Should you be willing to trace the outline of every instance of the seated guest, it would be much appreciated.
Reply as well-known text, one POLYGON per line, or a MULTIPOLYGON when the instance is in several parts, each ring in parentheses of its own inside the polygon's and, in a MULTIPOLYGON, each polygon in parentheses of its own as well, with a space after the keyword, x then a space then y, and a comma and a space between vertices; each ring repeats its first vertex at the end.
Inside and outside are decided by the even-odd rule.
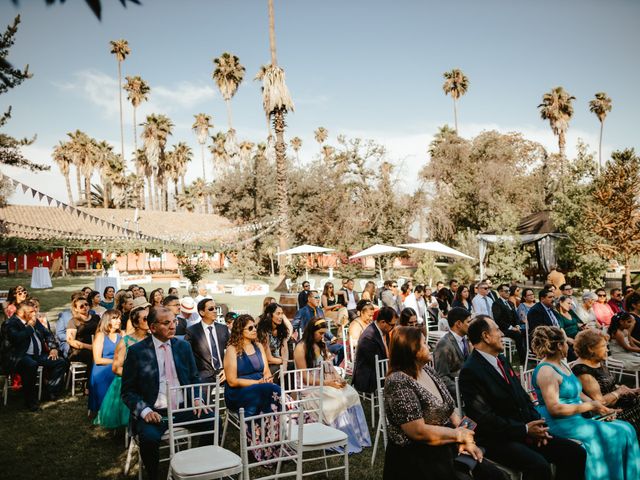
POLYGON ((533 290, 529 288, 526 288, 522 290, 522 295, 520 303, 517 309, 518 319, 522 332, 527 322, 527 317, 530 310, 536 303, 535 298, 535 294, 533 290))
POLYGON ((391 280, 385 280, 382 291, 380 295, 381 305, 395 309, 397 315, 399 315, 402 309, 402 304, 400 296, 398 290, 398 282, 391 280))
POLYGON ((371 281, 367 281, 360 297, 361 300, 366 300, 370 302, 375 305, 377 305, 377 301, 376 292, 377 288, 375 282, 371 281))
POLYGON ((87 367, 87 374, 90 379, 93 366, 92 342, 100 320, 98 316, 88 314, 89 306, 87 300, 83 297, 79 295, 72 303, 72 308, 74 315, 68 324, 66 329, 67 341, 70 346, 70 350, 68 358, 70 362, 77 362, 84 363, 87 367))
POLYGON ((626 311, 630 313, 634 319, 635 322, 630 333, 631 337, 640 342, 640 293, 632 292, 625 297, 626 311))
POLYGON ((28 300, 18 303, 13 314, 2 326, 9 344, 9 372, 20 374, 22 381, 22 387, 26 409, 33 411, 39 410, 37 381, 38 375, 38 367, 43 366, 43 380, 48 379, 46 388, 49 398, 55 400, 62 392, 67 365, 63 358, 58 356, 57 345, 53 336, 36 318, 36 312, 32 302, 28 300))
POLYGON ((84 286, 80 291, 85 299, 88 299, 89 294, 94 290, 90 287, 88 286, 84 286))
POLYGON ((258 341, 262 344, 271 375, 274 375, 282 367, 286 368, 287 363, 289 358, 288 345, 287 341, 290 335, 289 330, 283 320, 284 313, 282 307, 276 303, 270 303, 265 309, 264 314, 259 318, 257 330, 258 341))
POLYGON ((363 299, 358 302, 356 309, 358 314, 350 324, 348 331, 349 342, 355 347, 362 333, 372 321, 375 309, 375 308, 372 302, 368 300, 363 299))
POLYGON ((416 285, 412 293, 408 295, 404 302, 404 308, 409 308, 413 309, 417 316, 417 320, 419 324, 427 324, 429 319, 429 315, 427 307, 423 297, 424 295, 424 285, 416 285))
POLYGON ((35 297, 32 297, 29 299, 32 303, 35 311, 36 317, 43 327, 51 334, 56 346, 56 350, 60 351, 59 345, 57 340, 51 327, 51 325, 47 317, 46 313, 40 311, 41 304, 39 299, 35 297))
POLYGON ((409 281, 406 282, 401 285, 400 290, 400 298, 403 305, 408 296, 410 296, 413 292, 412 283, 409 281))
POLYGON ((128 322, 131 310, 134 308, 134 299, 132 295, 128 292, 118 297, 116 304, 116 308, 121 314, 121 323, 124 327, 126 332, 130 334, 130 326, 128 322))
POLYGON ((161 306, 163 306, 163 301, 164 297, 162 289, 154 289, 150 294, 149 299, 149 303, 150 303, 152 307, 161 306))
POLYGON ((409 307, 405 307, 401 312, 398 322, 397 326, 405 326, 418 327, 419 323, 418 322, 418 316, 415 310, 409 307))
POLYGON ((101 299, 100 292, 96 291, 91 291, 87 297, 88 302, 90 307, 90 313, 95 314, 101 317, 103 313, 108 309, 100 305, 101 299))
POLYGON ((148 314, 150 309, 151 305, 146 299, 146 298, 142 296, 138 296, 133 299, 132 309, 130 311, 128 316, 127 314, 127 319, 125 332, 128 334, 133 332, 133 328, 129 321, 130 312, 137 309, 146 309, 148 314))
MULTIPOLYGON (((319 305, 320 297, 317 291, 311 290, 307 298, 307 305, 297 312, 293 322, 293 326, 295 330, 303 331, 307 324, 314 318, 324 318, 324 313, 322 309, 319 305)), ((334 355, 334 361, 336 365, 340 365, 344 356, 344 352, 342 344, 338 343, 338 339, 327 329, 326 335, 326 339, 329 351, 334 355)))
POLYGON ((513 285, 513 284, 509 286, 509 297, 508 299, 511 304, 515 307, 516 311, 519 306, 521 299, 521 290, 519 286, 517 285, 513 285))
POLYGON ((7 298, 3 306, 6 319, 8 319, 12 317, 16 311, 18 304, 23 302, 27 299, 28 295, 28 291, 22 286, 18 286, 10 288, 7 294, 7 298))
MULTIPOLYGON (((282 317, 283 321, 288 328, 290 337, 293 335, 297 335, 297 332, 294 330, 291 322, 283 311, 282 317)), ((278 303, 274 297, 266 296, 263 301, 263 305, 262 316, 266 310, 267 306, 272 303, 278 303)), ((237 318, 237 315, 233 318, 237 318)), ((226 319, 226 314, 225 317, 226 319)))
POLYGON ((194 299, 197 305, 200 301, 206 298, 208 299, 212 299, 212 297, 209 293, 206 285, 204 284, 199 284, 198 287, 198 295, 194 299))
POLYGON ((170 287, 167 292, 168 297, 169 295, 179 297, 179 293, 178 288, 174 287, 170 287))
POLYGON ((612 317, 608 332, 610 338, 609 347, 611 358, 622 361, 626 370, 636 371, 640 371, 640 342, 631 336, 630 332, 633 327, 634 319, 630 313, 624 312, 620 312, 612 317))
POLYGON ((491 294, 490 286, 487 281, 482 281, 477 286, 478 293, 473 297, 472 302, 473 310, 476 314, 480 314, 488 316, 493 318, 493 311, 492 307, 495 300, 494 299, 491 294))
POLYGON ((398 326, 391 342, 389 367, 384 390, 384 403, 388 424, 389 442, 386 449, 383 479, 390 480, 401 478, 445 480, 458 479, 504 479, 509 478, 489 462, 483 462, 483 451, 474 443, 474 432, 460 425, 460 419, 455 412, 455 404, 445 385, 435 371, 427 365, 430 359, 430 352, 424 336, 419 329, 398 326))
POLYGON ((532 380, 539 402, 537 409, 548 425, 551 435, 570 438, 580 441, 587 454, 585 476, 586 480, 603 480, 640 478, 640 450, 634 429, 628 422, 617 420, 604 422, 585 417, 581 414, 592 412, 601 416, 615 412, 597 400, 583 401, 581 397, 582 385, 565 362, 568 349, 565 333, 558 327, 541 326, 537 328, 533 335, 531 347, 535 354, 542 360, 534 370, 532 380))
POLYGON ((113 429, 125 427, 129 424, 130 412, 128 408, 124 403, 121 397, 122 375, 123 366, 127 351, 129 347, 146 338, 149 333, 147 321, 148 311, 145 309, 136 309, 131 312, 130 321, 135 331, 130 335, 125 335, 117 345, 111 367, 115 376, 104 397, 98 413, 93 423, 108 429, 113 429))
POLYGON ((117 310, 108 310, 103 315, 100 321, 94 337, 93 346, 93 356, 94 366, 92 370, 89 385, 89 411, 97 413, 100 409, 103 400, 115 376, 112 367, 116 346, 121 338, 120 329, 121 325, 120 314, 117 310))
POLYGON ((578 333, 575 339, 574 350, 579 358, 572 368, 572 372, 577 376, 581 383, 583 393, 591 399, 596 400, 609 407, 620 409, 616 415, 617 419, 627 421, 634 426, 636 433, 640 435, 640 389, 631 389, 624 385, 617 385, 616 378, 606 367, 608 337, 604 332, 594 329, 589 329, 578 333))
POLYGON ((224 391, 225 403, 232 411, 237 411, 241 408, 245 408, 245 415, 250 416, 280 410, 281 388, 273 383, 266 359, 266 354, 264 349, 257 339, 257 330, 253 318, 249 315, 244 314, 239 316, 234 322, 224 359, 224 370, 227 384, 224 391))
POLYGON ((608 304, 611 308, 614 314, 624 311, 623 298, 622 290, 619 288, 614 288, 610 290, 610 298, 608 304))
POLYGON ((180 300, 177 296, 169 295, 163 298, 162 306, 166 307, 174 316, 176 323, 176 335, 185 336, 187 327, 185 318, 180 317, 180 300))
POLYGON ((142 297, 143 299, 148 301, 148 299, 146 291, 143 286, 137 286, 137 290, 133 290, 133 297, 134 299, 142 297))
POLYGON ((357 315, 356 308, 359 298, 358 294, 354 290, 354 278, 347 278, 342 280, 342 288, 338 294, 341 298, 343 306, 347 308, 348 313, 351 320, 357 315))
POLYGON ((295 348, 294 359, 296 369, 302 369, 322 367, 324 374, 322 392, 322 401, 323 419, 327 424, 340 430, 348 435, 348 453, 360 453, 364 447, 371 447, 371 440, 365 416, 360 402, 358 393, 341 378, 328 360, 330 355, 324 341, 325 334, 328 327, 325 319, 319 318, 307 324, 302 339, 295 348))
POLYGON ((449 330, 438 342, 434 350, 434 366, 444 384, 453 398, 456 398, 455 378, 459 376, 462 366, 470 354, 471 349, 468 340, 466 336, 472 317, 470 313, 467 309, 459 307, 453 307, 449 312, 447 319, 449 330))
POLYGON ((525 342, 520 328, 515 305, 508 301, 510 290, 508 284, 501 284, 498 288, 498 298, 492 303, 492 317, 506 337, 510 338, 514 343, 516 347, 520 361, 523 362, 526 357, 525 347, 525 342))
POLYGON ((558 321, 553 309, 553 305, 556 297, 552 291, 544 289, 539 292, 539 302, 534 305, 529 311, 527 318, 530 338, 537 327, 542 325, 547 326, 559 326, 558 321))
POLYGON ((609 326, 614 313, 611 307, 607 301, 607 295, 605 289, 600 288, 595 291, 595 293, 597 296, 597 302, 593 304, 593 308, 595 316, 597 321, 600 326, 609 326))
POLYGON ((197 305, 193 298, 189 296, 184 296, 180 301, 180 311, 176 317, 177 323, 176 335, 185 335, 187 327, 197 324, 200 320, 197 310, 197 305))
POLYGON ((298 295, 297 302, 298 309, 300 309, 304 307, 307 303, 307 298, 311 291, 310 288, 310 282, 308 281, 303 281, 302 285, 302 289, 299 293, 298 295))
POLYGON ((523 388, 503 354, 502 332, 494 321, 481 316, 470 323, 467 335, 474 348, 460 372, 459 383, 466 414, 477 422, 476 439, 486 450, 487 457, 511 468, 521 471, 523 480, 548 480, 552 479, 550 461, 556 465, 556 478, 566 480, 583 479, 585 468, 585 451, 580 445, 570 440, 549 435, 545 422, 535 408, 528 394, 523 388))
POLYGON ((100 305, 106 310, 110 310, 115 308, 115 289, 111 286, 107 286, 104 290, 102 296, 102 300, 101 298, 100 305))
POLYGON ((597 328, 598 324, 595 312, 593 306, 596 302, 598 298, 594 292, 587 292, 589 291, 583 293, 581 301, 577 302, 573 310, 573 311, 584 325, 593 328, 597 328))
POLYGON ((352 377, 352 384, 358 392, 368 393, 372 393, 376 391, 376 374, 375 357, 378 356, 378 359, 384 359, 388 358, 388 350, 389 334, 396 324, 398 316, 394 308, 385 306, 378 311, 377 320, 371 323, 363 332, 358 341, 352 377))
MULTIPOLYGON (((175 324, 172 314, 164 307, 154 307, 148 314, 147 321, 152 335, 133 345, 128 349, 122 372, 122 399, 131 412, 135 432, 138 436, 138 442, 143 463, 150 479, 154 480, 158 479, 159 451, 162 437, 168 428, 167 415, 168 399, 166 394, 167 388, 201 383, 190 346, 187 342, 175 338, 175 324)), ((201 398, 189 399, 170 399, 180 405, 186 401, 193 403, 194 409, 174 414, 177 422, 192 421, 196 418, 210 418, 213 423, 213 412, 201 407, 201 398)), ((191 430, 208 430, 213 428, 208 421, 190 426, 191 430)), ((213 444, 213 438, 200 436, 200 445, 213 444)))
POLYGON ((59 351, 64 358, 68 358, 70 347, 67 341, 66 329, 68 324, 72 317, 81 313, 78 309, 74 308, 75 302, 76 299, 82 296, 82 292, 74 292, 71 296, 71 307, 60 312, 55 327, 55 335, 60 349, 59 351))
POLYGON ((232 329, 233 323, 238 316, 238 314, 234 312, 230 311, 225 314, 225 323, 227 327, 229 335, 232 329))
POLYGON ((321 296, 321 304, 326 318, 330 319, 337 327, 337 335, 340 340, 342 337, 342 327, 348 323, 349 319, 347 308, 338 302, 338 298, 334 290, 334 286, 332 282, 326 282, 324 286, 322 295, 321 296))
POLYGON ((464 285, 460 285, 453 296, 453 300, 451 306, 453 308, 465 308, 469 313, 473 312, 473 308, 472 303, 469 298, 470 294, 470 291, 468 287, 464 285))
MULTIPOLYGON (((571 296, 561 295, 557 302, 557 309, 553 311, 558 321, 558 325, 565 333, 567 337, 567 343, 572 346, 575 337, 579 331, 585 328, 584 324, 573 310, 573 301, 571 296)), ((571 361, 576 358, 570 358, 571 361)))
POLYGON ((223 373, 223 361, 229 337, 229 332, 225 325, 216 322, 217 314, 215 301, 209 298, 205 298, 198 303, 197 309, 202 321, 187 328, 184 338, 191 346, 200 378, 204 383, 211 383, 215 382, 217 376, 223 373))

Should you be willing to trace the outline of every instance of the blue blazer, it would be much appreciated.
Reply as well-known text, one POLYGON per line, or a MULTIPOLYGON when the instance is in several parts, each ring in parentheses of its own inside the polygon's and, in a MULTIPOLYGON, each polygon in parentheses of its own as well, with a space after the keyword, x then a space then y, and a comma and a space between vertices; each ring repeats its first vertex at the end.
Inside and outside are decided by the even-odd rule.
MULTIPOLYGON (((123 368, 121 396, 123 401, 135 417, 140 417, 141 412, 146 408, 153 408, 159 394, 159 373, 153 340, 151 336, 133 345, 128 349, 123 368)), ((199 384, 201 382, 190 345, 182 340, 171 338, 171 345, 173 358, 177 374, 181 385, 199 384)))
POLYGON ((34 332, 40 341, 41 347, 40 355, 47 355, 46 351, 59 348, 52 333, 45 328, 38 320, 33 328, 24 324, 15 314, 7 320, 5 326, 8 339, 11 344, 9 370, 13 372, 26 353, 31 343, 31 339, 34 332))

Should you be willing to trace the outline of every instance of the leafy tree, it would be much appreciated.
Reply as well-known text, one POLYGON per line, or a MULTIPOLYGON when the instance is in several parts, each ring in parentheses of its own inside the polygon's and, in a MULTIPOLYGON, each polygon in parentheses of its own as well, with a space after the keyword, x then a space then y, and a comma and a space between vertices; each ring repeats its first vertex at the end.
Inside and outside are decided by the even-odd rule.
POLYGON ((232 256, 230 269, 230 273, 235 276, 239 276, 242 280, 242 283, 245 284, 247 278, 252 278, 262 273, 262 269, 256 259, 255 252, 251 249, 241 248, 232 256))
POLYGON ((488 258, 487 269, 487 275, 491 277, 496 283, 503 282, 508 283, 512 281, 516 281, 521 282, 525 280, 524 271, 527 262, 529 258, 529 254, 526 250, 522 248, 518 241, 507 241, 494 244, 493 249, 488 258))
POLYGON ((196 136, 198 142, 201 146, 202 168, 203 178, 206 182, 205 159, 205 145, 209 136, 209 129, 214 127, 211 122, 212 118, 210 115, 204 113, 200 113, 195 115, 194 114, 195 120, 192 126, 192 129, 196 136))
POLYGON ((441 270, 435 264, 436 259, 435 256, 429 253, 418 253, 413 255, 416 262, 416 270, 412 277, 416 283, 428 285, 435 285, 436 282, 442 280, 444 276, 441 270))

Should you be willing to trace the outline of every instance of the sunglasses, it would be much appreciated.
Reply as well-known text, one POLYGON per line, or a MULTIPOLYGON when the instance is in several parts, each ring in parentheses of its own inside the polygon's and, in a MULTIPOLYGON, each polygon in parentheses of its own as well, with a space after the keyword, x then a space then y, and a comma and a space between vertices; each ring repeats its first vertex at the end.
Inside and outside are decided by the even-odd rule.
POLYGON ((78 307, 79 308, 88 308, 89 306, 88 304, 84 303, 83 304, 79 304, 78 307))
POLYGON ((251 332, 256 328, 254 327, 256 326, 252 325, 245 328, 245 330, 249 332, 251 332))
POLYGON ((602 297, 606 298, 606 294, 598 294, 598 297, 604 298, 602 297))
POLYGON ((208 310, 206 311, 215 311, 217 307, 210 307, 206 309, 208 310))
POLYGON ((397 284, 393 284, 392 286, 393 288, 397 288, 399 286, 397 284))

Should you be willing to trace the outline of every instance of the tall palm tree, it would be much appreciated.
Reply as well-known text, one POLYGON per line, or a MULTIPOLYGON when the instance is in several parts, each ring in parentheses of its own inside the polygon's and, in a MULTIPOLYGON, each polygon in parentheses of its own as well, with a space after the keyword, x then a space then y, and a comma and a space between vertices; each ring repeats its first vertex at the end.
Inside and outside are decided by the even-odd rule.
POLYGON ((251 157, 251 153, 255 145, 253 142, 247 141, 243 141, 239 146, 239 154, 241 162, 243 162, 243 165, 247 165, 251 157))
POLYGON ((599 92, 595 94, 595 98, 589 102, 590 111, 595 114, 600 122, 599 151, 598 171, 602 170, 602 149, 603 127, 606 116, 612 109, 612 99, 604 92, 599 92))
POLYGON ((454 106, 454 123, 456 132, 458 132, 457 109, 457 100, 467 92, 469 84, 468 78, 461 70, 457 68, 443 74, 445 81, 443 85, 443 88, 445 95, 451 95, 454 106))
POLYGON ((550 92, 543 94, 542 102, 539 106, 541 118, 549 121, 553 134, 558 137, 559 153, 561 157, 565 158, 566 132, 568 129, 570 120, 573 114, 573 108, 572 103, 575 97, 570 95, 562 86, 553 88, 550 92))
MULTIPOLYGON (((157 173, 160 162, 164 161, 165 149, 168 136, 172 134, 173 123, 167 116, 160 114, 152 114, 147 116, 146 122, 141 125, 145 128, 141 136, 143 140, 145 153, 152 171, 153 180, 148 177, 151 208, 154 208, 153 193, 152 186, 158 179, 157 173)), ((155 192, 156 206, 159 210, 160 206, 159 199, 160 195, 157 187, 155 192)))
POLYGON ((189 212, 194 212, 196 207, 196 196, 193 191, 191 187, 186 187, 183 191, 176 199, 177 208, 180 210, 186 210, 189 212))
POLYGON ((68 199, 70 205, 74 204, 70 181, 70 168, 73 163, 73 158, 69 148, 69 144, 66 142, 59 142, 59 144, 54 148, 52 156, 53 159, 56 164, 65 178, 65 183, 67 191, 68 199))
POLYGON ((331 158, 335 152, 335 148, 329 145, 323 145, 322 149, 322 153, 324 157, 324 160, 328 162, 331 158))
POLYGON ((195 197, 198 201, 202 202, 204 208, 203 209, 204 213, 209 213, 207 185, 202 178, 197 178, 192 184, 191 189, 195 197))
POLYGON ((121 64, 131 52, 129 45, 127 40, 122 39, 110 41, 111 50, 110 53, 114 54, 117 60, 118 66, 119 96, 120 129, 121 137, 121 154, 124 160, 124 135, 123 118, 122 95, 122 79, 121 64))
POLYGON ((198 142, 201 146, 202 168, 203 178, 206 182, 205 163, 205 145, 209 136, 209 129, 214 127, 212 123, 211 124, 212 117, 204 113, 200 113, 195 115, 194 114, 195 120, 192 126, 193 132, 195 133, 198 142))
POLYGON ((245 71, 245 67, 240 64, 238 57, 227 52, 218 57, 213 60, 216 67, 212 75, 215 82, 219 89, 227 107, 228 121, 228 127, 232 130, 232 118, 230 100, 235 94, 244 77, 245 71))
POLYGON ((85 133, 79 130, 72 133, 68 133, 69 139, 69 147, 74 164, 78 170, 85 178, 85 189, 84 187, 85 202, 87 206, 91 206, 91 177, 95 166, 96 158, 96 151, 95 140, 91 138, 85 133))
POLYGON ((137 126, 136 113, 137 109, 142 102, 148 100, 148 96, 151 90, 148 84, 139 76, 127 76, 126 78, 127 84, 123 87, 128 94, 128 99, 131 103, 133 107, 133 119, 134 141, 134 152, 138 150, 137 143, 137 126))
MULTIPOLYGON (((255 81, 263 82, 264 76, 269 65, 266 65, 262 65, 254 78, 254 82, 255 81)), ((272 136, 272 132, 271 125, 270 115, 265 113, 266 124, 267 128, 267 137, 272 136)), ((264 87, 261 87, 261 92, 263 91, 264 87)))
MULTIPOLYGON (((145 195, 145 184, 144 179, 147 178, 148 182, 148 188, 151 189, 153 170, 144 149, 139 149, 135 151, 134 162, 136 169, 136 178, 142 183, 142 187, 139 191, 139 196, 138 203, 139 208, 146 208, 145 195)), ((152 198, 151 191, 149 191, 149 208, 152 208, 152 198)))
POLYGON ((178 144, 173 146, 173 149, 170 153, 172 163, 174 168, 171 171, 171 179, 174 183, 174 195, 176 199, 179 194, 178 189, 178 182, 184 178, 189 162, 191 162, 193 155, 192 149, 184 142, 179 142, 178 144))
POLYGON ((213 142, 209 147, 209 149, 212 154, 214 166, 214 169, 227 164, 229 159, 229 157, 225 148, 226 140, 226 135, 222 132, 218 132, 211 137, 213 142))
MULTIPOLYGON (((285 113, 294 110, 294 105, 285 82, 285 74, 283 69, 278 66, 277 62, 274 13, 273 0, 268 0, 269 28, 269 39, 271 58, 271 63, 266 69, 263 80, 263 106, 266 114, 273 118, 273 126, 276 138, 276 182, 278 198, 278 211, 280 219, 278 233, 280 251, 287 250, 287 237, 289 229, 289 215, 287 177, 286 144, 284 140, 285 122, 285 113)), ((284 274, 284 262, 280 262, 280 274, 284 274)))
POLYGON ((96 166, 100 174, 103 196, 103 208, 109 208, 112 195, 111 183, 110 178, 118 175, 114 172, 111 172, 111 168, 118 166, 114 160, 115 155, 113 151, 113 147, 105 141, 96 142, 96 166))
POLYGON ((318 142, 320 146, 327 140, 328 136, 328 131, 326 128, 322 127, 318 127, 314 132, 314 136, 316 141, 318 142))
POLYGON ((296 155, 296 160, 298 164, 299 162, 299 151, 301 148, 303 143, 301 138, 296 136, 297 137, 293 137, 290 141, 290 144, 296 155))

